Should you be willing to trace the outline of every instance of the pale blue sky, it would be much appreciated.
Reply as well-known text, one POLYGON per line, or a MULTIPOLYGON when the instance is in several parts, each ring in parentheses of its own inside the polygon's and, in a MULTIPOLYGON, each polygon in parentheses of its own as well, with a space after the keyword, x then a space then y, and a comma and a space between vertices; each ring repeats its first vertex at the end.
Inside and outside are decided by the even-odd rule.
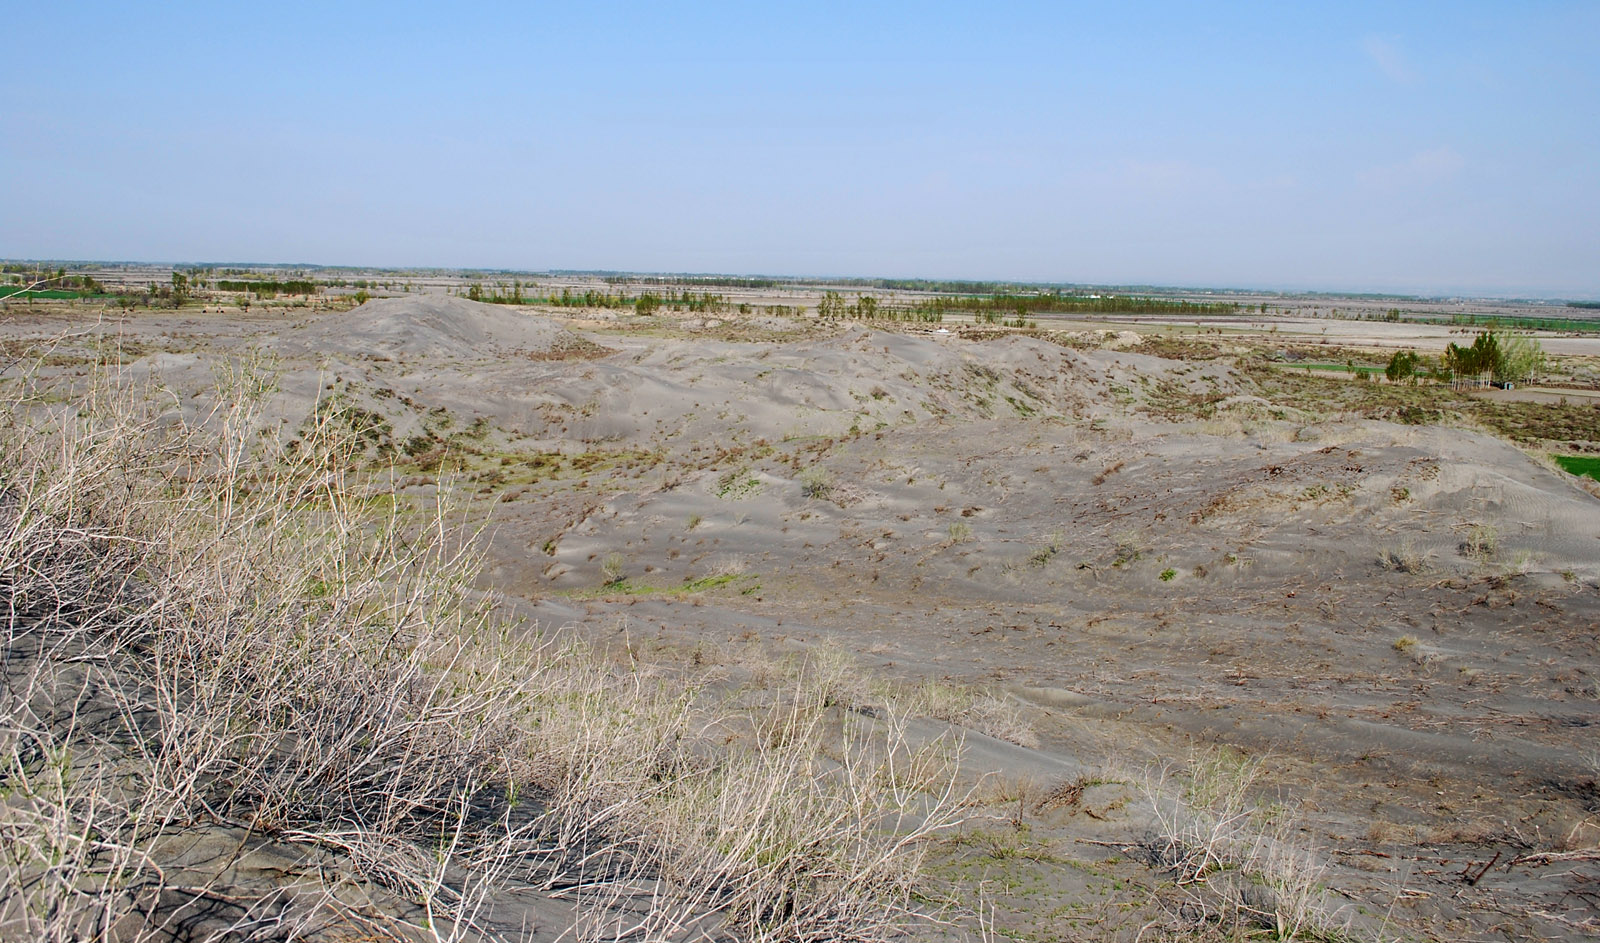
POLYGON ((9 36, 0 54, 0 256, 995 278, 1087 282, 1600 296, 1600 3, 1056 4, 463 4, 453 8, 413 3, 132 4, 0 1, 9 36))

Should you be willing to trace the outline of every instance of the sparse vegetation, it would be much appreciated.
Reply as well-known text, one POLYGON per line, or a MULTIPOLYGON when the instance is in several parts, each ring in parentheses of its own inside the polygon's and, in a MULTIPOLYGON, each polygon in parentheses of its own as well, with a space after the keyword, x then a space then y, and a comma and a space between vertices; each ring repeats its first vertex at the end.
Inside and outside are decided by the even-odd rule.
POLYGON ((609 585, 622 582, 626 576, 626 566, 625 559, 622 554, 613 551, 606 554, 602 557, 600 565, 601 573, 605 583, 609 585))
POLYGON ((1041 545, 1033 549, 1029 555, 1028 560, 1029 565, 1036 568, 1043 568, 1062 551, 1063 538, 1060 533, 1054 533, 1041 545))
MULTIPOLYGON (((540 306, 564 290, 499 273, 341 280, 340 288, 391 296, 354 316, 294 314, 299 298, 258 301, 257 317, 199 315, 213 279, 310 278, 308 271, 185 272, 185 284, 157 271, 147 294, 158 307, 187 292, 187 314, 108 318, 36 356, 32 336, 110 305, 12 301, 0 350, 0 390, 15 394, 0 437, 0 578, 29 588, 0 682, 0 920, 12 888, 47 873, 31 903, 86 899, 130 922, 213 906, 254 933, 271 907, 283 933, 311 936, 324 918, 353 938, 519 938, 501 917, 531 901, 570 938, 883 939, 931 910, 951 937, 1213 940, 1426 938, 1439 925, 1475 938, 1506 921, 1529 935, 1561 928, 1523 903, 1564 888, 1535 856, 1590 847, 1588 771, 1568 764, 1507 802, 1520 834, 1499 836, 1460 815, 1581 739, 1600 682, 1574 652, 1595 611, 1593 563, 1581 554, 1597 483, 1555 479, 1488 435, 1587 460, 1600 441, 1593 396, 1452 389, 1420 354, 1406 382, 1373 382, 1394 351, 1310 340, 1302 322, 1183 324, 1147 317, 1130 332, 987 309, 941 333, 892 323, 904 306, 888 287, 831 281, 843 319, 872 315, 871 331, 803 317, 824 286, 783 282, 791 308, 737 293, 723 303, 750 319, 673 318, 668 301, 697 280, 571 277, 566 313, 495 311, 437 295, 470 288, 540 306), (1195 757, 1145 809, 1133 774, 1101 776, 1107 757, 1180 755, 1187 736, 1286 752, 1283 760, 1195 757), (184 839, 274 856, 276 904, 238 876, 171 867, 179 821, 184 839), (1502 844, 1527 859, 1476 888, 1453 866, 1394 872, 1425 841, 1475 875, 1502 844), (1464 765, 1395 746, 1464 726, 1495 745, 1464 765), (429 334, 430 322, 390 317, 412 288, 490 340, 429 334), (953 812, 955 739, 963 733, 986 776, 953 812), (284 383, 227 359, 251 343, 271 344, 284 383), (14 494, 55 494, 20 503, 25 539, 7 544, 14 494), (382 350, 315 328, 363 323, 382 350), (110 395, 119 378, 149 376, 161 392, 110 395), (931 844, 921 814, 968 823, 931 844), (61 471, 92 446, 111 472, 61 471), (1237 816, 1219 796, 1253 764, 1237 816), (502 621, 523 610, 552 615, 561 628, 502 621), (57 645, 31 689, 35 639, 57 645), (214 364, 243 397, 203 388, 214 364), (589 290, 610 296, 611 312, 582 311, 589 290), (81 702, 79 728, 49 726, 81 702)), ((1564 340, 1545 386, 1600 387, 1600 358, 1575 358, 1564 340)), ((356 296, 341 290, 311 304, 334 311, 356 296)))
POLYGON ((1413 541, 1404 541, 1397 547, 1382 547, 1379 552, 1379 563, 1386 568, 1402 573, 1415 574, 1425 573, 1429 568, 1427 555, 1417 549, 1413 541))
POLYGON ((1152 861, 1172 875, 1195 931, 1215 922, 1240 933, 1262 932, 1274 940, 1323 940, 1341 937, 1349 921, 1322 883, 1326 868, 1316 851, 1299 841, 1292 819, 1255 806, 1251 796, 1264 772, 1264 763, 1224 747, 1196 753, 1182 774, 1158 773, 1145 777, 1145 790, 1160 826, 1147 845, 1152 861))
POLYGON ((1473 524, 1467 527, 1465 538, 1460 548, 1464 555, 1480 560, 1486 560, 1494 556, 1498 549, 1498 530, 1491 524, 1473 524))
POLYGON ((633 664, 612 669, 602 654, 571 641, 529 645, 469 592, 479 556, 446 504, 409 521, 396 501, 377 502, 386 480, 361 471, 359 438, 334 412, 320 413, 289 452, 256 435, 255 409, 271 382, 238 368, 206 426, 175 421, 162 404, 98 379, 76 409, 15 387, 0 427, 0 582, 6 593, 7 672, 0 693, 0 770, 8 800, 0 806, 0 938, 164 938, 204 909, 236 935, 354 933, 368 939, 489 933, 484 902, 510 879, 536 895, 583 885, 573 935, 596 933, 623 912, 642 935, 667 935, 695 927, 762 939, 885 939, 910 920, 924 838, 955 820, 950 745, 907 741, 904 710, 887 704, 873 720, 839 712, 804 666, 777 688, 753 688, 737 708, 701 694, 705 684, 633 664), (295 892, 242 886, 244 841, 288 863, 313 861, 295 892), (213 848, 218 864, 174 859, 181 849, 213 848))
POLYGON ((796 479, 801 488, 801 492, 806 498, 814 500, 826 500, 832 496, 834 488, 832 477, 824 467, 818 466, 812 466, 802 470, 796 479))

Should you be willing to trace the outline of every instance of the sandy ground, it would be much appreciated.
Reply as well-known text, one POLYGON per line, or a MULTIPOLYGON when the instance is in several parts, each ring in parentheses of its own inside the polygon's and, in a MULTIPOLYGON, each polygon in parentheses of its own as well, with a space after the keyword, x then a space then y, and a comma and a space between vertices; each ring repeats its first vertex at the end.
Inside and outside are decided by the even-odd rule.
MULTIPOLYGON (((352 312, 311 317, 140 315, 93 326, 59 313, 12 314, 0 327, 10 342, 67 334, 49 368, 71 377, 114 337, 124 375, 173 386, 198 416, 219 361, 246 358, 278 378, 267 419, 286 438, 330 396, 383 419, 382 437, 420 493, 441 461, 490 513, 488 585, 547 623, 726 653, 744 646, 839 646, 890 678, 960 681, 1003 694, 1022 712, 1023 728, 971 734, 968 764, 1015 794, 1015 821, 995 829, 1024 839, 1030 854, 1003 854, 983 843, 951 845, 941 872, 956 896, 990 895, 1003 931, 1028 939, 1064 937, 1078 918, 1131 937, 1154 895, 1177 893, 1132 850, 1152 824, 1137 779, 1221 743, 1261 761, 1260 801, 1279 804, 1326 872, 1322 880, 1361 932, 1438 939, 1581 939, 1600 928, 1600 753, 1600 502, 1575 479, 1480 431, 1353 420, 1263 398, 1226 358, 1192 363, 1030 337, 876 330, 797 319, 556 318, 439 297, 377 301, 352 312), (1216 411, 1186 417, 1184 404, 1204 400, 1216 411), (1059 786, 1089 782, 1063 801, 1059 786)), ((1224 327, 1270 344, 1282 336, 1438 348, 1461 335, 1412 325, 1306 319, 1259 331, 1250 321, 1224 327)), ((1600 340, 1546 340, 1551 353, 1600 354, 1600 340)))

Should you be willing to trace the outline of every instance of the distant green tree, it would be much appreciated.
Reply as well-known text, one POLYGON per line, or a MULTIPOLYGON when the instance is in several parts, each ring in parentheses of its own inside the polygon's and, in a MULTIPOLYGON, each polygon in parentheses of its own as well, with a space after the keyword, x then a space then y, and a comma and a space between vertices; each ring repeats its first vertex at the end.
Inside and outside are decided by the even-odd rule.
POLYGON ((1545 355, 1537 339, 1523 335, 1502 335, 1497 344, 1497 357, 1492 371, 1497 382, 1525 382, 1544 371, 1545 355))
POLYGON ((818 305, 818 316, 824 318, 837 318, 845 316, 846 306, 838 292, 830 290, 825 292, 818 305))
POLYGON ((1395 353, 1391 358, 1385 371, 1386 378, 1391 382, 1408 382, 1413 381, 1419 358, 1412 350, 1402 350, 1395 353))
POLYGON ((1455 381, 1475 380, 1480 383, 1492 377, 1499 357, 1499 344, 1493 332, 1484 331, 1477 336, 1470 347, 1462 347, 1453 343, 1449 344, 1444 355, 1444 366, 1455 381))

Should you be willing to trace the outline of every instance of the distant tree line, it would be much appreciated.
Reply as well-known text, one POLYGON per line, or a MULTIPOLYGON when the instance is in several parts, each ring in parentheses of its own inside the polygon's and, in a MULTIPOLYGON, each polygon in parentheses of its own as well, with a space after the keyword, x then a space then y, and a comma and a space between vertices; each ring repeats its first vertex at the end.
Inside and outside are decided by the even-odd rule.
POLYGON ((607 276, 605 282, 612 285, 637 284, 657 286, 671 286, 675 285, 753 289, 774 288, 791 282, 768 277, 704 276, 607 276))
POLYGON ((28 293, 38 297, 61 298, 76 298, 86 296, 101 296, 107 294, 105 286, 93 277, 86 274, 69 274, 63 266, 53 270, 36 266, 10 264, 3 267, 11 287, 0 287, 0 296, 8 296, 32 288, 28 293))
POLYGON ((1390 359, 1384 374, 1392 382, 1414 382, 1418 374, 1431 376, 1436 381, 1457 387, 1524 382, 1537 377, 1545 368, 1545 354, 1536 338, 1490 330, 1479 333, 1470 345, 1449 344, 1436 366, 1430 366, 1415 352, 1408 350, 1397 351, 1390 359))
POLYGON ((526 286, 519 280, 514 280, 509 286, 504 282, 496 282, 490 291, 486 291, 484 286, 476 282, 469 286, 465 296, 470 300, 498 304, 521 305, 529 303, 529 299, 524 294, 525 289, 534 287, 531 283, 526 286))
POLYGON ((1001 294, 990 295, 944 296, 915 301, 909 306, 912 311, 942 314, 947 311, 967 311, 980 316, 1013 314, 1020 317, 1045 313, 1101 313, 1209 316, 1238 314, 1241 309, 1239 304, 1230 302, 1196 302, 1135 296, 1104 295, 1099 297, 1051 292, 1033 295, 1001 294))
POLYGON ((227 292, 238 292, 253 293, 260 297, 270 297, 279 294, 302 295, 311 295, 320 292, 320 287, 316 281, 308 279, 282 280, 227 280, 219 279, 214 283, 217 290, 227 292))
POLYGON ((646 292, 634 297, 624 293, 588 289, 578 292, 564 286, 559 293, 533 294, 528 291, 534 287, 515 280, 510 283, 498 282, 488 287, 477 282, 469 286, 463 294, 469 300, 508 305, 546 305, 555 307, 625 309, 632 308, 641 315, 652 314, 662 308, 695 312, 714 312, 726 310, 729 306, 724 296, 718 293, 683 290, 657 293, 646 292))
POLYGON ((825 292, 817 307, 819 317, 830 319, 844 318, 866 320, 891 320, 937 322, 943 319, 942 311, 883 304, 874 296, 859 293, 853 303, 847 303, 838 292, 830 290, 825 292))

